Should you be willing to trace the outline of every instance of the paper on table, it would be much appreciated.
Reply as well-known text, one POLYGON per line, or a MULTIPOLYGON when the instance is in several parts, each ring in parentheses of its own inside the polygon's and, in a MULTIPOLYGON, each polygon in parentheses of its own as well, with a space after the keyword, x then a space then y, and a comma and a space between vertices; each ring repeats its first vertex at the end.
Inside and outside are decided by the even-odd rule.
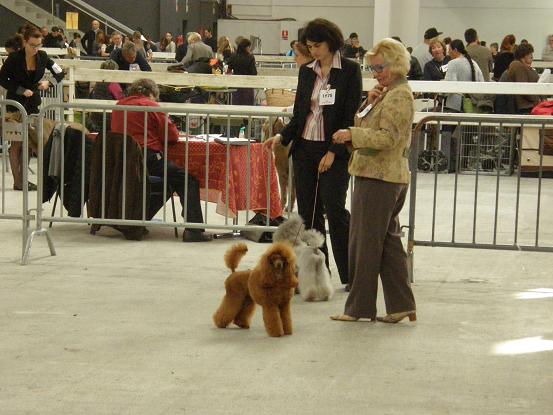
POLYGON ((226 145, 227 143, 231 145, 246 145, 249 143, 254 143, 257 141, 253 140, 250 140, 246 138, 242 138, 232 137, 229 138, 225 137, 220 137, 213 140, 217 143, 226 145))
MULTIPOLYGON (((190 136, 188 137, 188 141, 203 142, 207 140, 210 142, 214 142, 216 139, 221 137, 221 134, 199 134, 201 135, 190 136)), ((186 135, 187 134, 183 134, 179 136, 179 141, 183 142, 187 140, 186 135)))

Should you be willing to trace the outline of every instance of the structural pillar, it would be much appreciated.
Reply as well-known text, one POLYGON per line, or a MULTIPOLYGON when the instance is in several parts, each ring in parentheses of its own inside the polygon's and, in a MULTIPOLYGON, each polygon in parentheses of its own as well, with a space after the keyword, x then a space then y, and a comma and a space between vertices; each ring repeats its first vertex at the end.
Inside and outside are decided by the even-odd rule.
POLYGON ((418 32, 420 0, 374 0, 374 20, 373 43, 375 44, 380 40, 386 37, 399 36, 405 46, 415 46, 421 42, 418 32))

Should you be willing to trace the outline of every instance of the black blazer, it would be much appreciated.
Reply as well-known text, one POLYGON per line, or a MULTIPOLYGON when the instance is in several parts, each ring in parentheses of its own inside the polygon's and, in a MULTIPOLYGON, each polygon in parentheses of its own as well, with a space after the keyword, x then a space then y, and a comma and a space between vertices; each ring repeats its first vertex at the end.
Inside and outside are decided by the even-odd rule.
MULTIPOLYGON (((331 89, 336 89, 336 96, 334 105, 328 105, 323 107, 323 115, 325 135, 325 140, 329 150, 335 153, 337 157, 349 158, 349 152, 344 144, 332 144, 332 135, 338 130, 353 126, 355 114, 360 104, 362 89, 362 78, 359 64, 342 57, 341 62, 342 69, 331 68, 329 82, 331 89)), ((283 146, 292 142, 290 153, 292 155, 297 140, 301 139, 307 118, 311 110, 311 97, 317 75, 312 68, 303 65, 300 69, 294 107, 293 117, 281 133, 283 146)))
POLYGON ((11 53, 0 70, 0 85, 7 90, 6 98, 17 101, 23 105, 28 112, 34 113, 38 111, 38 106, 42 103, 38 89, 39 81, 43 78, 46 68, 50 71, 58 83, 64 78, 64 74, 60 67, 56 65, 54 61, 47 56, 46 52, 39 50, 36 56, 36 71, 31 75, 27 70, 25 50, 24 48, 16 52, 11 53), (27 98, 23 94, 27 88, 35 93, 31 97, 27 98))

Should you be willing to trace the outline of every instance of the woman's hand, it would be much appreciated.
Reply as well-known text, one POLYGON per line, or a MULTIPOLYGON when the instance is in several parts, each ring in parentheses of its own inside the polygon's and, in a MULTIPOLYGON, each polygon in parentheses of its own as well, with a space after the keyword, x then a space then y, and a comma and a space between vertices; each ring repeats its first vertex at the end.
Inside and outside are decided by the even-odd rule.
POLYGON ((23 93, 24 96, 26 97, 30 97, 34 95, 33 91, 32 91, 28 89, 26 89, 23 93))
POLYGON ((350 142, 352 139, 351 131, 348 129, 342 129, 335 132, 332 137, 333 143, 338 144, 345 144, 346 142, 350 142))
POLYGON ((373 104, 378 101, 383 94, 387 91, 387 88, 380 84, 378 84, 377 86, 370 91, 369 90, 368 96, 368 100, 367 100, 369 104, 373 104))
POLYGON ((44 91, 49 89, 50 85, 49 81, 41 81, 40 83, 39 81, 38 89, 44 91))
POLYGON ((318 170, 321 173, 325 172, 330 169, 334 161, 335 157, 335 153, 328 151, 324 157, 320 161, 318 170))
POLYGON ((274 148, 275 144, 279 144, 281 141, 281 136, 278 134, 272 137, 271 137, 265 141, 264 141, 262 145, 265 152, 270 153, 274 148))

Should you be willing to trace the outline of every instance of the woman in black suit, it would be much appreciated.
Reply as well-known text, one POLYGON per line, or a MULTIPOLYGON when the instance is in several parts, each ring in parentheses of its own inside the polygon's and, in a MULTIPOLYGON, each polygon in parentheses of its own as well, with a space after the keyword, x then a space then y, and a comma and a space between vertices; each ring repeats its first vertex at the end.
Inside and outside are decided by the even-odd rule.
MULTIPOLYGON (((7 90, 6 99, 17 101, 24 107, 28 114, 38 114, 41 101, 39 91, 45 91, 51 86, 49 81, 42 80, 46 68, 50 71, 58 83, 64 78, 63 70, 51 59, 47 56, 46 52, 39 50, 42 45, 42 35, 37 28, 29 26, 24 31, 24 46, 21 50, 11 53, 0 70, 0 85, 7 90)), ((12 142, 10 150, 10 162, 14 179, 14 190, 22 190, 22 173, 21 169, 22 159, 22 144, 18 142, 12 142)), ((29 190, 36 190, 36 185, 29 182, 29 190)), ((8 106, 7 111, 17 111, 14 107, 8 106)))
MULTIPOLYGON (((329 223, 329 231, 334 257, 342 284, 349 283, 348 266, 349 212, 345 207, 349 178, 348 169, 349 152, 344 144, 332 144, 332 134, 338 130, 353 126, 354 116, 360 103, 362 87, 361 71, 358 64, 342 57, 339 51, 344 45, 343 34, 335 24, 324 19, 314 19, 304 29, 301 41, 308 46, 314 61, 300 68, 293 115, 291 120, 281 133, 268 139, 264 144, 267 150, 272 149, 273 143, 280 142, 284 145, 292 144, 290 151, 293 161, 299 214, 303 217, 307 228, 313 227, 324 235, 326 229, 324 216, 325 212, 329 223)), ((328 250, 325 243, 323 249, 328 264, 328 250)))

